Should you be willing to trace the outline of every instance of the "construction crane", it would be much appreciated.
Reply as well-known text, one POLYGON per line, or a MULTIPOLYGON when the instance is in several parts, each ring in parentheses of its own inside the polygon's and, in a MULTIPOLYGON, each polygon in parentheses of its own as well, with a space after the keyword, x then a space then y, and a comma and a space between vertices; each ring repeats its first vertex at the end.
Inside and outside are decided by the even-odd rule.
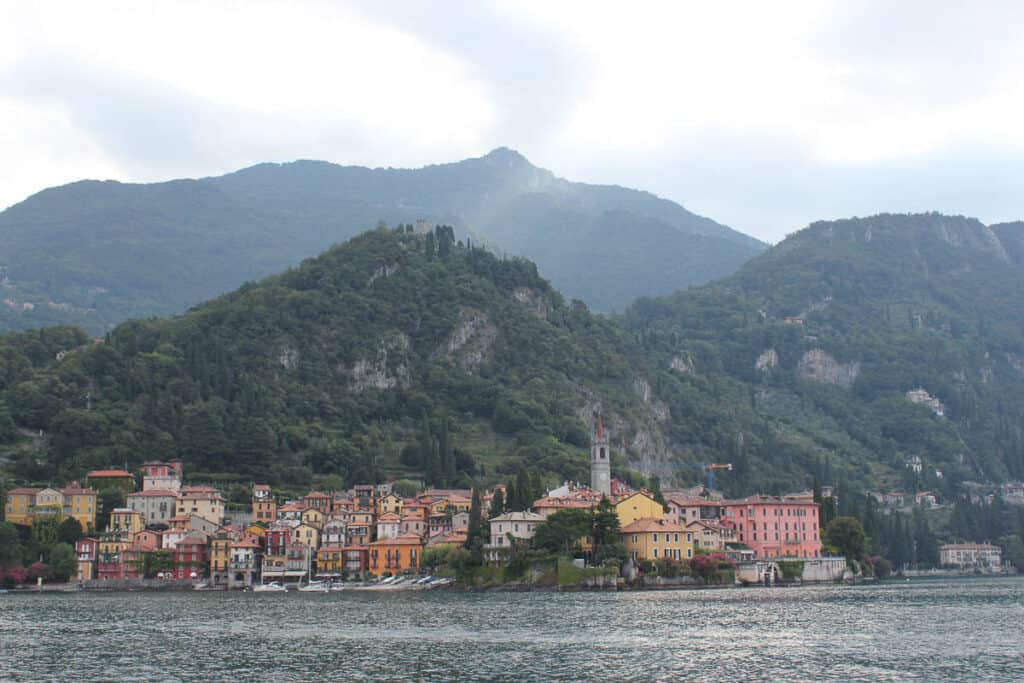
POLYGON ((732 463, 704 463, 698 464, 681 465, 684 467, 698 467, 704 471, 706 475, 706 489, 709 494, 714 488, 714 474, 716 470, 732 471, 733 467, 732 463))
POLYGON ((721 470, 732 471, 733 465, 730 463, 721 464, 717 463, 703 465, 707 475, 707 488, 709 492, 714 490, 714 474, 715 470, 721 470))

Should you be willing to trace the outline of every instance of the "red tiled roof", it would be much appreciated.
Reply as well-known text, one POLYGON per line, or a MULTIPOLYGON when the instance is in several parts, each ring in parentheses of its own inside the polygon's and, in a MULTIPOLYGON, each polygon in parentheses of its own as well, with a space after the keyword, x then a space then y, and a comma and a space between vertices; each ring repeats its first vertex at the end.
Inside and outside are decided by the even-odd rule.
POLYGON ((378 517, 377 521, 379 525, 379 523, 396 522, 400 521, 400 517, 396 514, 392 513, 386 513, 378 517))
POLYGON ((177 494, 173 490, 152 489, 142 491, 134 492, 127 495, 127 497, 165 497, 178 498, 177 494))
POLYGON ((685 532, 684 528, 677 524, 654 518, 643 518, 635 521, 621 529, 620 532, 626 534, 633 533, 656 532, 685 532))
POLYGON ((134 478, 131 473, 124 470, 98 470, 89 472, 86 476, 88 478, 117 477, 121 477, 134 478))
POLYGON ((422 539, 420 536, 413 534, 403 534, 396 537, 381 539, 370 544, 371 545, 392 545, 396 544, 405 545, 413 544, 420 545, 422 544, 422 539))
POLYGON ((8 495, 30 495, 36 493, 44 489, 22 487, 24 488, 18 488, 8 491, 8 495))

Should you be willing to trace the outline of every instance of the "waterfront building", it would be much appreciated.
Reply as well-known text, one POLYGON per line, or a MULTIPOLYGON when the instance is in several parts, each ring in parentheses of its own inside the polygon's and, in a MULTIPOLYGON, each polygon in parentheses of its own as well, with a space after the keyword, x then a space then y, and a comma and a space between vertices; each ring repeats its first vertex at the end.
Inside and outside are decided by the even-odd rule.
POLYGON ((316 574, 318 578, 341 578, 344 572, 343 547, 334 545, 326 545, 317 550, 316 561, 316 574))
POLYGON ((683 560, 692 558, 694 553, 693 534, 674 522, 667 521, 660 518, 640 518, 620 529, 620 535, 627 552, 633 560, 646 560, 653 561, 661 559, 683 560))
POLYGON ((255 522, 267 524, 277 519, 277 505, 269 485, 254 484, 253 488, 252 503, 253 518, 255 522))
POLYGON ((537 513, 527 512, 508 512, 492 518, 489 523, 490 529, 489 543, 484 546, 483 551, 486 560, 493 563, 500 562, 516 543, 528 544, 535 534, 537 525, 544 521, 545 517, 537 513))
POLYGON ((77 482, 71 482, 62 489, 50 488, 16 488, 9 491, 4 511, 4 519, 12 523, 30 526, 37 520, 52 519, 59 521, 71 517, 78 520, 84 532, 89 532, 95 529, 95 519, 97 507, 97 491, 90 488, 84 488, 77 482))
POLYGON ((367 572, 369 560, 369 548, 365 546, 345 546, 342 553, 343 561, 343 579, 361 578, 365 572, 367 572))
POLYGON ((180 491, 177 507, 177 515, 195 514, 218 525, 224 524, 224 501, 222 495, 217 489, 207 486, 183 486, 180 491))
POLYGON ((597 417, 596 427, 592 443, 590 464, 591 470, 591 490, 604 495, 611 495, 610 451, 608 441, 605 435, 600 413, 597 417))
POLYGON ((628 495, 615 503, 614 507, 619 520, 620 529, 639 519, 660 519, 664 517, 664 507, 651 496, 645 492, 638 491, 628 495))
POLYGON ((398 537, 378 540, 369 545, 369 572, 375 575, 392 574, 418 571, 422 557, 422 553, 424 548, 422 539, 414 535, 399 535, 398 537))
POLYGON ((138 512, 142 515, 146 525, 164 524, 169 526, 171 518, 175 516, 178 497, 176 492, 170 489, 156 488, 133 493, 127 495, 126 500, 127 507, 138 512))
POLYGON ((81 537, 75 544, 75 550, 77 561, 76 579, 81 582, 91 580, 96 577, 95 570, 98 548, 98 540, 92 537, 81 537))
POLYGON ((123 470, 110 469, 108 470, 97 470, 89 472, 86 476, 86 484, 91 488, 99 490, 106 488, 119 488, 126 494, 134 490, 135 484, 134 477, 130 472, 123 470))
POLYGON ((176 546, 173 551, 173 559, 174 565, 173 576, 177 579, 192 579, 202 577, 207 567, 208 559, 208 542, 206 534, 198 531, 190 531, 176 546))
POLYGON ((426 542, 426 547, 435 548, 441 548, 464 547, 468 539, 468 534, 466 530, 451 530, 431 538, 426 542))
POLYGON ((229 588, 248 587, 254 583, 254 579, 260 568, 261 545, 257 536, 247 536, 240 540, 232 542, 230 547, 229 588))
POLYGON ((208 544, 209 548, 210 576, 215 585, 229 583, 230 579, 232 548, 233 539, 226 531, 221 530, 209 538, 208 544))
POLYGON ((756 495, 743 499, 722 501, 723 514, 720 524, 735 530, 737 541, 746 545, 754 550, 758 559, 792 558, 816 558, 821 556, 821 543, 819 535, 819 504, 802 502, 790 499, 756 495))
POLYGON ((181 460, 173 460, 167 463, 154 461, 144 463, 140 468, 142 473, 143 491, 159 490, 171 492, 176 495, 180 490, 183 473, 183 464, 181 460))
POLYGON ((947 544, 940 547, 940 563, 945 566, 967 569, 1000 569, 1002 565, 1001 547, 989 544, 964 543, 960 544, 947 544))

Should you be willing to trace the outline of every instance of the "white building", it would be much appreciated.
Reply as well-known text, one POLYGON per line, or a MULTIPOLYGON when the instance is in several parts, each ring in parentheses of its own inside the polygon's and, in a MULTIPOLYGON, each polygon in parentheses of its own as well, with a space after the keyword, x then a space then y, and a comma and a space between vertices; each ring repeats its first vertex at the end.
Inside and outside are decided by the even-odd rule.
POLYGON ((175 516, 178 496, 176 491, 167 489, 151 489, 128 494, 126 498, 127 507, 142 514, 145 525, 162 524, 169 524, 171 517, 175 516))
POLYGON ((990 544, 980 544, 969 543, 965 544, 951 544, 943 545, 940 549, 940 563, 945 566, 950 566, 962 568, 993 569, 998 569, 1002 567, 1001 548, 990 544))
POLYGON ((535 535, 537 525, 544 521, 544 516, 531 512, 509 512, 490 519, 490 542, 484 546, 484 555, 487 560, 493 562, 500 562, 517 541, 528 542, 535 535))

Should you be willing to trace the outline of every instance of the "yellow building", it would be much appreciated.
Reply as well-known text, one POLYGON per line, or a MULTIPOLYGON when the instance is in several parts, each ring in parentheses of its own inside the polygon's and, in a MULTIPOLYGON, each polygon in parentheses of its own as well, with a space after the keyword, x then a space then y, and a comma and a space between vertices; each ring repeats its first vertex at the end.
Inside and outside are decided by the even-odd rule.
POLYGON ((177 515, 187 515, 194 514, 218 525, 224 524, 224 501, 218 489, 206 486, 189 486, 180 488, 177 509, 177 515))
POLYGON ((33 517, 37 520, 52 519, 60 522, 63 518, 64 498, 62 493, 58 490, 53 488, 45 488, 38 491, 35 498, 35 507, 33 513, 33 517))
POLYGON ((403 499, 399 496, 393 493, 389 493, 378 500, 377 505, 377 515, 381 516, 385 514, 395 514, 401 516, 404 503, 403 499))
POLYGON ((31 525, 33 521, 33 516, 35 505, 35 499, 39 489, 29 488, 17 488, 10 490, 7 494, 7 499, 5 507, 5 520, 14 524, 31 525))
POLYGON ((293 543, 301 543, 311 548, 316 549, 319 544, 319 537, 320 533, 319 529, 304 523, 295 527, 291 533, 291 539, 293 543))
POLYGON ((646 494, 641 492, 635 492, 619 500, 615 505, 616 512, 619 519, 620 529, 625 527, 640 519, 662 519, 664 515, 664 509, 662 505, 646 494))
POLYGON ((302 524, 312 527, 318 530, 323 528, 325 516, 321 510, 314 508, 308 508, 301 513, 300 517, 302 524))
POLYGON ((142 515, 140 512, 127 508, 115 508, 111 513, 108 531, 113 532, 118 532, 129 536, 143 530, 146 526, 142 515))
POLYGON ((225 533, 219 533, 210 540, 210 565, 212 574, 226 574, 230 567, 232 538, 225 533))
POLYGON ((317 576, 342 576, 344 569, 344 557, 343 548, 339 546, 326 546, 317 550, 316 560, 317 576))
POLYGON ((692 558, 694 553, 693 534, 674 522, 668 522, 661 518, 637 519, 620 529, 620 534, 628 554, 633 560, 656 560, 663 559, 682 560, 692 558))
POLYGON ((84 488, 77 482, 71 482, 63 490, 63 517, 72 517, 78 520, 84 532, 88 533, 96 528, 96 515, 98 507, 98 492, 90 488, 84 488))

